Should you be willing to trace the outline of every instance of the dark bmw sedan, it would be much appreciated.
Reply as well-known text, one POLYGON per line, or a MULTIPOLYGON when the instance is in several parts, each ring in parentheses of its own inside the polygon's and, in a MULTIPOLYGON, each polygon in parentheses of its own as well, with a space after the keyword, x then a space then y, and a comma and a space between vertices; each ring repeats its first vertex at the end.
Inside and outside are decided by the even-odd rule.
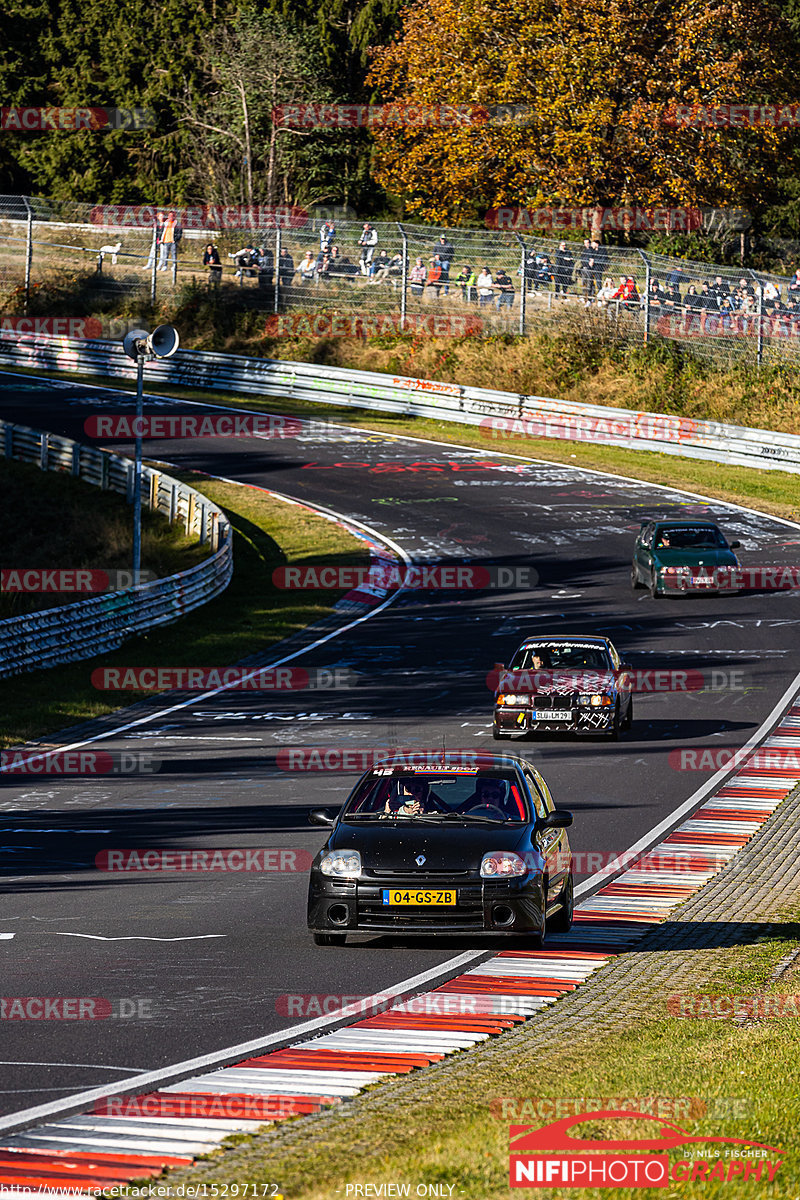
POLYGON ((562 733, 607 736, 616 740, 621 732, 630 728, 633 720, 632 671, 629 665, 622 662, 617 650, 607 638, 578 636, 528 637, 517 649, 508 669, 497 663, 497 686, 494 702, 493 739, 500 740, 518 734, 562 733))
POLYGON ((507 933, 527 935, 531 946, 541 945, 547 930, 566 931, 572 924, 573 883, 571 854, 565 828, 572 824, 572 813, 555 808, 547 786, 538 771, 520 757, 509 754, 441 755, 437 763, 434 753, 414 756, 426 765, 409 766, 406 758, 391 759, 363 775, 340 811, 314 810, 311 822, 332 827, 330 837, 311 865, 307 923, 318 945, 342 944, 348 934, 507 933))

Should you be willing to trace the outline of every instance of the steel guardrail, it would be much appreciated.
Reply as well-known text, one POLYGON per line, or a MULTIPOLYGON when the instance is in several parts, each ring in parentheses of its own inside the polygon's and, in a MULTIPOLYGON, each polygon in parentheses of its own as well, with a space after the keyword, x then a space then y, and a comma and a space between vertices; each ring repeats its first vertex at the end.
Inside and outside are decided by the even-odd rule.
MULTIPOLYGON (((800 473, 800 436, 674 415, 562 401, 558 399, 320 365, 226 354, 181 350, 173 357, 147 364, 148 381, 213 390, 227 390, 262 396, 291 397, 316 403, 400 413, 484 427, 488 446, 521 436, 540 436, 641 449, 735 465, 800 473)), ((136 371, 118 343, 0 332, 0 365, 132 379, 136 371)))
MULTIPOLYGON (((119 648, 126 639, 160 625, 170 623, 219 595, 228 586, 233 572, 232 529, 223 511, 195 489, 153 468, 142 467, 142 504, 165 514, 171 522, 181 521, 188 535, 196 534, 201 544, 210 544, 212 555, 189 569, 121 591, 104 593, 86 599, 25 614, 0 621, 0 678, 79 660, 119 648)), ((0 456, 10 460, 37 464, 43 470, 66 472, 100 488, 122 493, 132 502, 134 463, 129 459, 55 435, 0 420, 0 456)))

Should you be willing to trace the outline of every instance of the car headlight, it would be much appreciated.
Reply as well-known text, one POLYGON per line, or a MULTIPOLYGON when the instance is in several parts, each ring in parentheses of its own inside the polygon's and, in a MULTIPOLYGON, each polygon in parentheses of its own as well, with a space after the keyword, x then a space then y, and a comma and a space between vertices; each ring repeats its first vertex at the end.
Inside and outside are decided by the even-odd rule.
POLYGON ((529 695, 505 694, 500 693, 495 700, 498 705, 515 706, 530 704, 530 699, 529 695))
POLYGON ((590 698, 590 703, 592 707, 611 706, 614 701, 613 696, 607 693, 600 694, 593 694, 590 698))
POLYGON ((515 852, 503 851, 484 854, 480 868, 480 875, 485 878, 491 878, 521 876, 527 874, 528 868, 523 858, 515 852))
POLYGON ((361 857, 359 851, 333 851, 324 855, 319 864, 319 869, 323 875, 339 878, 354 879, 359 877, 361 872, 361 857))

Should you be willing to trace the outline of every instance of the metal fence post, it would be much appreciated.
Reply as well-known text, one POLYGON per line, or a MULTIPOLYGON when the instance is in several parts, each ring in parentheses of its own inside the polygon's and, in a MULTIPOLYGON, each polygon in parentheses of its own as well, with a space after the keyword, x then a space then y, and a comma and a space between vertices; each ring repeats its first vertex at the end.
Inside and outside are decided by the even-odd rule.
POLYGON ((281 234, 280 228, 276 228, 275 245, 275 265, 274 302, 273 311, 277 314, 279 310, 280 290, 281 286, 280 277, 281 234))
POLYGON ((401 224, 396 222, 399 231, 403 242, 402 261, 401 296, 401 329, 405 328, 407 305, 408 263, 408 237, 401 224))
POLYGON ((30 296, 30 284, 32 257, 32 227, 33 213, 27 197, 22 197, 27 212, 26 231, 26 250, 25 265, 24 288, 24 314, 27 315, 30 296))
POLYGON ((526 269, 526 262, 527 252, 526 247, 520 236, 516 231, 512 231, 520 246, 521 250, 520 276, 521 280, 520 291, 519 332, 520 337, 525 335, 526 312, 527 300, 526 269))
POLYGON ((650 332, 651 311, 650 294, 651 268, 648 258, 642 250, 636 249, 645 265, 645 303, 644 307, 645 315, 644 333, 643 344, 647 346, 650 332))
POLYGON ((760 367, 763 359, 763 288, 754 272, 749 269, 749 273, 755 282, 757 290, 757 366, 760 367))
POLYGON ((157 211, 154 209, 154 219, 152 249, 152 258, 150 296, 151 304, 155 305, 156 301, 156 286, 158 262, 160 247, 158 244, 157 230, 158 226, 157 221, 157 211))

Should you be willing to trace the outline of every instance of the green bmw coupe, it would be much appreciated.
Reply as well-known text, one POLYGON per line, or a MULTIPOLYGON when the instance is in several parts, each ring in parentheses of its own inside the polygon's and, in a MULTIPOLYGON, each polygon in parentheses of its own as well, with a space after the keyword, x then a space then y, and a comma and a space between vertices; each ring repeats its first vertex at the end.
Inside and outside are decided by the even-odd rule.
POLYGON ((648 520, 643 521, 635 544, 631 572, 631 584, 634 589, 646 586, 654 598, 667 594, 696 593, 721 590, 715 571, 719 568, 735 567, 739 565, 733 550, 739 547, 739 541, 728 543, 716 524, 710 521, 668 520, 648 520))

